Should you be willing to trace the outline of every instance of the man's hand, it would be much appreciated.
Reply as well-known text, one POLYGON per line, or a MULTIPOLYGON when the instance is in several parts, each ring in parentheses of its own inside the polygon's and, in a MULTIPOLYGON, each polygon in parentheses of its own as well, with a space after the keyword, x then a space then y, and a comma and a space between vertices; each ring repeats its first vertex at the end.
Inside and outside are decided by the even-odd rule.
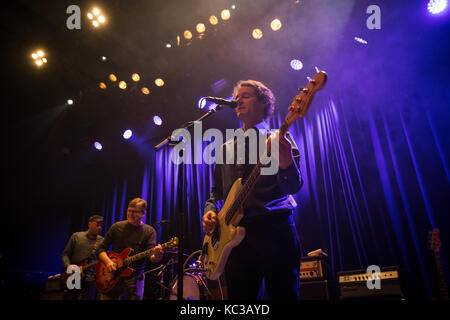
POLYGON ((203 231, 209 235, 210 235, 214 229, 217 221, 217 215, 216 213, 212 211, 208 211, 203 217, 202 221, 203 231))
POLYGON ((271 154, 271 156, 273 156, 278 159, 279 164, 279 168, 284 170, 288 168, 293 162, 292 145, 290 141, 284 136, 280 137, 279 135, 279 131, 277 129, 276 134, 269 135, 271 136, 267 139, 267 149, 270 153, 271 149, 271 143, 272 139, 278 139, 279 145, 279 150, 278 155, 276 154, 271 154))
POLYGON ((155 245, 153 252, 154 253, 150 256, 150 260, 153 262, 157 262, 161 260, 163 256, 163 249, 161 245, 160 244, 156 246, 155 245))

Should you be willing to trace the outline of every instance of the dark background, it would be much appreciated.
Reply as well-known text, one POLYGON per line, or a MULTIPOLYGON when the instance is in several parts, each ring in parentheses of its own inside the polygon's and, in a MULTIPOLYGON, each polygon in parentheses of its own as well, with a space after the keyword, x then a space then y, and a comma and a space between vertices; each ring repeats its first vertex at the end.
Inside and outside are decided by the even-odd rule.
MULTIPOLYGON (((60 272, 60 254, 71 234, 86 227, 86 217, 96 211, 107 216, 107 227, 123 215, 124 204, 142 193, 143 173, 148 172, 150 194, 162 192, 153 182, 164 181, 164 187, 177 193, 177 186, 157 162, 153 147, 184 122, 200 117, 205 111, 197 107, 198 98, 209 95, 228 98, 235 83, 241 79, 258 79, 272 88, 278 100, 273 126, 284 117, 291 100, 314 74, 316 66, 328 74, 328 84, 317 96, 306 119, 292 128, 301 152, 305 185, 296 197, 300 205, 294 213, 303 254, 321 247, 330 255, 334 276, 339 271, 365 268, 371 264, 400 266, 407 284, 407 297, 429 299, 436 295, 437 285, 434 256, 427 243, 427 232, 435 227, 441 228, 442 254, 445 269, 449 238, 449 108, 450 103, 448 72, 450 18, 448 12, 435 17, 428 14, 425 1, 267 1, 126 1, 96 1, 109 20, 102 29, 94 30, 85 15, 93 7, 90 1, 14 1, 2 9, 3 70, 2 111, 2 147, 3 219, 0 245, 2 284, 18 296, 32 296, 24 283, 42 283, 47 276, 60 272), (176 45, 176 37, 186 29, 194 30, 196 23, 203 21, 207 28, 204 37, 176 45), (373 3, 381 7, 381 30, 368 30, 366 8, 373 3), (75 3, 81 8, 81 30, 68 30, 66 8, 75 3), (210 14, 216 14, 235 3, 230 20, 213 27, 207 21, 210 14), (47 53, 48 64, 41 68, 35 67, 30 56, 39 47, 47 53), (111 72, 128 82, 125 92, 107 79, 111 72), (276 17, 281 19, 283 26, 277 33, 269 29, 270 21, 276 17), (265 34, 262 40, 251 39, 251 29, 260 27, 265 34), (133 142, 123 140, 121 136, 125 128, 134 128, 133 142), (303 69, 295 72, 288 64, 295 57, 303 62, 303 69), (129 76, 136 71, 142 80, 134 85, 129 76), (95 140, 101 141, 104 148, 100 153, 92 147, 95 140), (163 120, 163 126, 154 125, 152 119, 157 113, 163 120), (165 87, 156 87, 153 82, 158 76, 164 79, 165 87), (152 94, 144 96, 140 91, 141 84, 146 84, 152 94), (354 36, 368 40, 367 46, 356 42, 354 36), (107 84, 107 90, 98 89, 100 80, 107 84), (76 102, 70 106, 65 103, 70 98, 76 102), (164 47, 170 41, 173 48, 164 47)), ((181 203, 189 217, 187 253, 198 250, 201 243, 200 219, 203 202, 209 192, 210 177, 205 166, 200 197, 189 196, 181 203)), ((146 222, 158 228, 160 242, 176 234, 177 203, 164 199, 166 205, 150 209, 146 222), (156 223, 168 217, 172 224, 162 229, 156 223)), ((240 125, 228 108, 203 122, 203 128, 236 128, 240 125)), ((197 184, 195 174, 188 184, 197 184)))

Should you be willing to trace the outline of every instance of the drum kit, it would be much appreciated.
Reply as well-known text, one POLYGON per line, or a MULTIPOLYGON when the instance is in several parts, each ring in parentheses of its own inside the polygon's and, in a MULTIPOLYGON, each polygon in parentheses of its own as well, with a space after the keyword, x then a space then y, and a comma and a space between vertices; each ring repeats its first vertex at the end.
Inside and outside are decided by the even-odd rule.
MULTIPOLYGON (((220 280, 210 280, 206 277, 203 263, 201 255, 202 251, 194 251, 191 255, 182 254, 187 257, 183 265, 183 300, 224 300, 224 289, 220 280)), ((177 249, 165 250, 165 255, 168 259, 165 263, 156 268, 146 271, 144 299, 151 300, 178 300, 177 294, 178 278, 177 272, 178 268, 177 249)))

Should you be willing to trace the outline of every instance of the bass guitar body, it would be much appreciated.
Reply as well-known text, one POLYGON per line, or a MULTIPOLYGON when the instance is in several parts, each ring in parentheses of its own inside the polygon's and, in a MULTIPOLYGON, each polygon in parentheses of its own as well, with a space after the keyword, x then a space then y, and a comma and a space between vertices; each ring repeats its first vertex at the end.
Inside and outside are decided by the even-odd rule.
POLYGON ((203 253, 206 277, 211 280, 217 280, 223 272, 229 255, 232 249, 241 243, 245 235, 245 227, 237 226, 243 216, 242 207, 233 210, 232 205, 235 203, 236 197, 240 192, 243 186, 242 183, 242 179, 238 178, 234 183, 224 203, 223 207, 217 215, 217 221, 215 229, 211 235, 205 235, 203 245, 203 253))

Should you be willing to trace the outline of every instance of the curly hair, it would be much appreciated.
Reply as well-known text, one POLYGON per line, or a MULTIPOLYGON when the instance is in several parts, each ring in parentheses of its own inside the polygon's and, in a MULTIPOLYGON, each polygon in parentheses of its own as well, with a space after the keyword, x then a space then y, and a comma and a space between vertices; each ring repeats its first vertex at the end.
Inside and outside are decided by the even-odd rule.
POLYGON ((254 88, 257 95, 258 100, 266 105, 264 112, 264 119, 267 123, 273 115, 275 104, 275 97, 272 91, 266 86, 262 83, 258 81, 254 80, 240 80, 236 85, 233 90, 233 97, 235 98, 240 87, 245 86, 254 88))

